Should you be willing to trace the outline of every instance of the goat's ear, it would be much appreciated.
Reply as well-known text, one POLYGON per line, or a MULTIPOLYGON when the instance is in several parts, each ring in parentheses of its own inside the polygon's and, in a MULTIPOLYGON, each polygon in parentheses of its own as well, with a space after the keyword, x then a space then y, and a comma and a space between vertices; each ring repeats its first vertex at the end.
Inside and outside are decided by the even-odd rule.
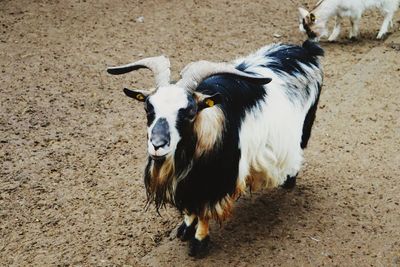
POLYGON ((222 98, 221 94, 217 93, 210 96, 211 95, 207 95, 196 92, 195 95, 195 96, 197 100, 198 108, 198 112, 206 108, 212 107, 222 102, 222 98))
POLYGON ((134 90, 126 88, 123 89, 123 90, 126 96, 127 96, 136 100, 141 101, 139 102, 144 102, 147 98, 149 94, 150 93, 142 90, 134 90))
POLYGON ((307 10, 301 7, 298 8, 298 9, 300 16, 301 19, 303 19, 309 16, 310 14, 307 10))

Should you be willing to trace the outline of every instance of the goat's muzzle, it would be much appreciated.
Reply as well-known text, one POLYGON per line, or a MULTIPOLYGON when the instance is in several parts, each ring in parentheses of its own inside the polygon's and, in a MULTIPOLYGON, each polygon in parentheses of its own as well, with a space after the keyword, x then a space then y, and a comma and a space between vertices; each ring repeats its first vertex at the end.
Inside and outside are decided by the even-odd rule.
POLYGON ((150 133, 148 144, 148 151, 150 155, 153 159, 160 159, 165 157, 170 151, 170 139, 171 139, 170 135, 169 126, 167 120, 164 118, 159 118, 156 122, 151 130, 151 135, 150 133))

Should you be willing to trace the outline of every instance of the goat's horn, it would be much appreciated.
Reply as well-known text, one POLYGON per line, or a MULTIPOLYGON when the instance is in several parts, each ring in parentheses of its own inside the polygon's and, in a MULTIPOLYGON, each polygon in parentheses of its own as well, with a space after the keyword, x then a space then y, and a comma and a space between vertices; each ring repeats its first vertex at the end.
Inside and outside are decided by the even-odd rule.
POLYGON ((164 56, 159 56, 157 57, 152 57, 143 59, 136 62, 124 65, 113 67, 108 67, 107 72, 114 75, 124 74, 138 69, 145 68, 152 70, 154 73, 157 87, 169 85, 170 81, 170 63, 169 59, 164 56))
POLYGON ((218 63, 206 61, 199 61, 188 64, 181 72, 181 79, 177 83, 178 86, 184 87, 192 91, 194 91, 199 84, 208 77, 219 74, 230 74, 238 76, 246 80, 259 84, 265 84, 269 83, 272 79, 265 77, 256 75, 238 70, 233 65, 226 63, 218 63))

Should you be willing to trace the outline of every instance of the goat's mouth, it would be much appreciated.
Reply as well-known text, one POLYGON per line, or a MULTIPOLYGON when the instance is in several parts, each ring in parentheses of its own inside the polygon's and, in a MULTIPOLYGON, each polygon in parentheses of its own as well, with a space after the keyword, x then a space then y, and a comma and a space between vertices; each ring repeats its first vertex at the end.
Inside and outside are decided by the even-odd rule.
POLYGON ((166 158, 171 152, 171 147, 166 145, 166 146, 155 148, 153 144, 149 143, 148 148, 148 155, 154 160, 162 160, 166 158))
POLYGON ((155 161, 164 161, 167 155, 167 154, 159 156, 160 155, 155 155, 149 154, 152 160, 153 159, 155 161))
POLYGON ((170 155, 170 151, 166 151, 164 150, 162 151, 158 150, 154 151, 154 150, 152 151, 147 151, 149 152, 148 154, 152 160, 153 159, 155 161, 163 161, 170 155))

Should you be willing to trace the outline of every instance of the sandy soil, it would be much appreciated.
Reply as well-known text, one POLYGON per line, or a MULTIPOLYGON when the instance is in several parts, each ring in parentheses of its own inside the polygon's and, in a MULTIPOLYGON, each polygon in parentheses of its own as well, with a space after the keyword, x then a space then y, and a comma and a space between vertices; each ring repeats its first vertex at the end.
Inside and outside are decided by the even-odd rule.
POLYGON ((297 31, 297 2, 272 0, 192 1, 94 1, 78 0, 52 1, 0 0, 0 148, 0 266, 47 266, 51 265, 100 266, 200 266, 204 265, 217 266, 400 266, 400 188, 399 184, 400 112, 400 39, 399 22, 395 21, 395 31, 385 42, 374 40, 382 19, 378 12, 366 12, 361 28, 362 36, 358 42, 346 41, 344 32, 340 43, 322 43, 327 52, 323 63, 326 75, 316 123, 306 156, 306 162, 294 192, 277 190, 249 195, 239 200, 233 218, 221 226, 213 224, 211 229, 212 251, 206 259, 194 260, 188 257, 186 244, 174 239, 174 230, 182 218, 172 207, 161 211, 161 217, 152 209, 144 210, 146 198, 141 175, 146 157, 144 113, 141 106, 125 97, 121 90, 124 85, 139 88, 148 88, 154 85, 151 73, 144 71, 122 77, 111 77, 105 73, 105 66, 126 63, 143 57, 165 54, 170 57, 175 79, 181 68, 189 62, 201 59, 217 61, 228 60, 247 54, 264 45, 273 42, 301 43, 304 37, 297 31), (144 22, 135 21, 143 15, 144 22))

